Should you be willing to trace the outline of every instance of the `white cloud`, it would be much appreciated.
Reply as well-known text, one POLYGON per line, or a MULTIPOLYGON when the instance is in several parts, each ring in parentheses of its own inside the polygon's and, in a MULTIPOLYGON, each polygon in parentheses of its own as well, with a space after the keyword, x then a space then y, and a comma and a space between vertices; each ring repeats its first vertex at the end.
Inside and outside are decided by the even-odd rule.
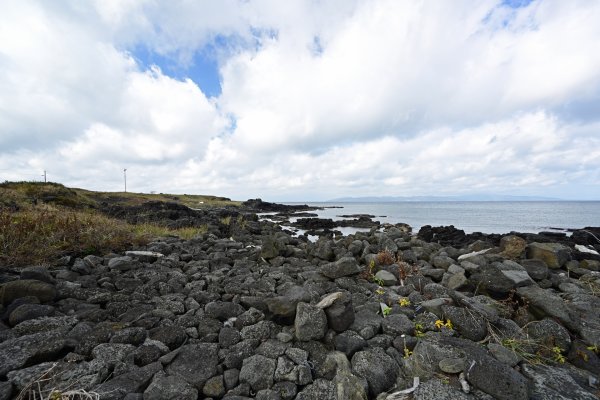
POLYGON ((600 102, 600 2, 540 0, 514 10, 497 1, 401 2, 390 0, 356 1, 267 1, 182 2, 102 0, 91 3, 5 2, 0 20, 0 177, 7 179, 25 179, 47 168, 55 179, 70 184, 101 189, 120 189, 122 168, 128 168, 132 189, 165 191, 208 192, 242 198, 261 196, 278 199, 328 198, 344 195, 423 194, 498 191, 577 197, 577 192, 560 193, 578 187, 599 198, 600 191, 588 188, 600 184, 600 118, 594 111, 600 102), (157 68, 139 64, 132 54, 139 46, 186 64, 209 43, 217 48, 223 92, 219 97, 209 99, 192 80, 176 80, 157 68))

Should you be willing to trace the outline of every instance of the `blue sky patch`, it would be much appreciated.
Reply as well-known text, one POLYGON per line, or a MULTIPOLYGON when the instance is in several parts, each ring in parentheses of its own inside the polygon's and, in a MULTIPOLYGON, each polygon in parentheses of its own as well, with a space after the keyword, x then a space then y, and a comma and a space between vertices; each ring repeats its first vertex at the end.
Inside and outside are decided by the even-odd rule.
POLYGON ((164 74, 175 79, 182 80, 189 78, 198 85, 204 94, 208 97, 218 97, 221 93, 221 88, 218 63, 217 58, 213 53, 210 48, 206 48, 201 51, 194 53, 192 60, 188 65, 182 65, 178 60, 176 55, 172 56, 174 57, 162 55, 144 46, 138 46, 132 51, 132 55, 141 66, 143 70, 147 70, 153 65, 158 66, 164 74))
POLYGON ((528 6, 533 0, 503 0, 501 4, 508 6, 512 8, 520 8, 528 6))

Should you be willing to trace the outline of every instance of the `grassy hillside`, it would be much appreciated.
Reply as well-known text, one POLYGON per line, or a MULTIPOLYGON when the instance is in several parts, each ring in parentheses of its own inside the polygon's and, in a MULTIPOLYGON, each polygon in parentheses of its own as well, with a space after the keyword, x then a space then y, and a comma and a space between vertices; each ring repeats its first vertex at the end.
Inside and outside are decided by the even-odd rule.
POLYGON ((197 208, 232 206, 238 206, 240 202, 232 201, 227 198, 207 195, 169 194, 153 194, 122 192, 99 192, 76 188, 69 188, 57 183, 31 182, 6 182, 0 184, 0 207, 21 206, 25 207, 41 203, 68 207, 77 209, 98 208, 104 203, 130 206, 139 205, 148 201, 158 201, 179 203, 191 208, 197 208))
POLYGON ((190 238, 207 230, 207 226, 198 226, 179 228, 168 228, 158 222, 134 224, 105 215, 101 210, 109 206, 134 207, 151 201, 166 202, 174 202, 192 208, 201 208, 235 206, 239 204, 228 199, 214 196, 124 193, 97 192, 74 188, 69 188, 57 183, 25 182, 5 182, 0 185, 0 268, 38 264, 49 264, 62 255, 83 256, 89 254, 105 254, 111 251, 120 251, 135 245, 141 245, 150 241, 157 237, 172 235, 184 238, 190 238))

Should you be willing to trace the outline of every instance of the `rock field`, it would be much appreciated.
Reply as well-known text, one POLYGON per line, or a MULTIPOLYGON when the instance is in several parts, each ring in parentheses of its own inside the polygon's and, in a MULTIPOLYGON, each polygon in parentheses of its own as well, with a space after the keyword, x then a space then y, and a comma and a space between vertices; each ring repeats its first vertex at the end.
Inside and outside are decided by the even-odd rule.
POLYGON ((387 225, 344 237, 322 237, 314 243, 281 230, 278 225, 248 217, 235 219, 236 227, 227 232, 215 229, 193 239, 164 238, 122 254, 61 258, 48 267, 32 266, 20 270, 0 269, 0 400, 14 398, 87 398, 143 400, 174 399, 416 399, 420 400, 491 399, 598 399, 600 394, 600 258, 593 232, 576 231, 571 237, 544 235, 466 235, 451 227, 437 228, 425 227, 415 235, 406 224, 387 225))

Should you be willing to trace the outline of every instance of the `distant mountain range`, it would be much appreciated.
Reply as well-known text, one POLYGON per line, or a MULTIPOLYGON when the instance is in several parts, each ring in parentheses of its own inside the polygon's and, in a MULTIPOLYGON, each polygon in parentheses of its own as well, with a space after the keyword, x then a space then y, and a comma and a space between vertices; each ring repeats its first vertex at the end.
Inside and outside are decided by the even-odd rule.
POLYGON ((343 197, 329 200, 326 202, 376 202, 380 203, 391 202, 415 202, 432 201, 441 202, 464 201, 560 201, 563 199, 549 197, 533 196, 519 196, 490 194, 474 194, 470 195, 446 196, 379 196, 357 197, 343 197))

